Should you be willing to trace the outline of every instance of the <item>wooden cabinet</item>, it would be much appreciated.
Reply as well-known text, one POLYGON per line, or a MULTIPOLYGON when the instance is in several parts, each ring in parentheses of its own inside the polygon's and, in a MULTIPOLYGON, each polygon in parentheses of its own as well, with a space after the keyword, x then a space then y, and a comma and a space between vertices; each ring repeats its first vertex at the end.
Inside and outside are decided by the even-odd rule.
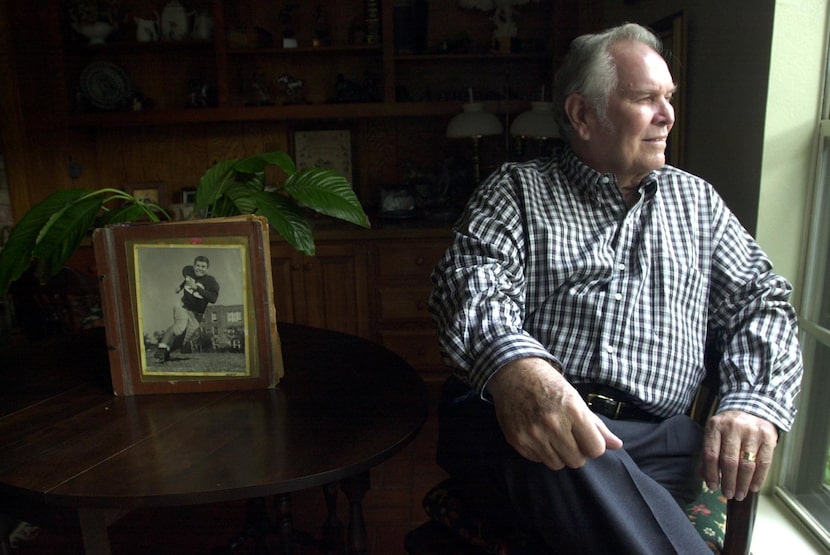
POLYGON ((431 289, 430 276, 432 269, 450 243, 447 228, 431 227, 413 232, 418 238, 408 237, 406 232, 364 232, 347 240, 318 239, 316 256, 309 257, 296 252, 282 240, 272 240, 271 255, 277 317, 278 321, 304 324, 348 333, 375 340, 405 359, 427 379, 441 379, 448 374, 439 356, 436 334, 426 305, 431 289))
POLYGON ((403 357, 421 372, 427 379, 444 377, 447 373, 441 361, 434 327, 426 304, 431 291, 430 273, 450 243, 448 236, 426 238, 388 240, 376 242, 374 271, 375 283, 373 289, 373 332, 380 343, 403 357))
POLYGON ((367 258, 365 245, 361 242, 318 242, 315 256, 311 257, 299 253, 282 241, 273 241, 271 245, 272 272, 278 321, 302 324, 338 331, 369 338, 369 319, 367 285, 367 258))

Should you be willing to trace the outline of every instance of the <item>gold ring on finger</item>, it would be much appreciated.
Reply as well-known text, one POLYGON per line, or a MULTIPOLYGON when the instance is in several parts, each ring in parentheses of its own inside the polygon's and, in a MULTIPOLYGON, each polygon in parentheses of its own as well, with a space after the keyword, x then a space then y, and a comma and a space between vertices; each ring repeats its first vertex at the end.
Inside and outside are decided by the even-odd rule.
POLYGON ((755 462, 756 458, 756 453, 755 453, 748 451, 743 451, 741 454, 741 459, 750 462, 755 462))

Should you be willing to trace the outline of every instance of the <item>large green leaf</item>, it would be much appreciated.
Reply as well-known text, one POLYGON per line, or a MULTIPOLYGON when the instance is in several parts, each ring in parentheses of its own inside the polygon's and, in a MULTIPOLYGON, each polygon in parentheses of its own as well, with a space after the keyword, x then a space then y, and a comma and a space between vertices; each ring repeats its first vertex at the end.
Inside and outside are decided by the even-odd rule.
POLYGON ((99 223, 101 226, 119 223, 132 222, 138 220, 147 215, 146 209, 138 203, 126 203, 121 206, 105 214, 99 223))
POLYGON ((240 212, 232 200, 228 195, 228 191, 232 189, 234 185, 232 185, 219 197, 218 197, 214 203, 208 207, 208 212, 211 217, 226 217, 238 215, 240 212))
POLYGON ((238 213, 243 214, 253 214, 257 209, 258 197, 255 195, 262 189, 254 189, 241 184, 237 183, 227 188, 225 194, 231 201, 238 213))
POLYGON ((291 175, 286 181, 284 188, 288 193, 302 204, 322 214, 341 219, 365 228, 371 227, 368 218, 348 181, 341 175, 329 169, 310 168, 291 175))
POLYGON ((258 192, 253 195, 259 208, 259 213, 267 218, 273 229, 288 241, 295 249, 305 254, 311 255, 315 254, 315 248, 312 229, 305 218, 301 209, 289 198, 277 192, 258 192))
POLYGON ((235 168, 236 171, 247 173, 260 173, 269 165, 275 165, 283 170, 288 175, 293 175, 296 171, 295 164, 289 155, 283 151, 273 151, 258 154, 254 156, 240 160, 236 163, 235 168))
POLYGON ((88 195, 79 199, 60 210, 43 229, 33 251, 33 256, 40 260, 39 270, 44 273, 38 276, 41 281, 45 281, 59 272, 89 232, 104 201, 100 195, 88 195))
POLYGON ((29 267, 33 258, 33 252, 43 230, 56 214, 90 192, 83 189, 70 189, 55 192, 29 210, 13 228, 8 240, 0 253, 0 295, 6 294, 10 283, 20 277, 29 267))
POLYGON ((232 159, 219 162, 207 170, 201 178, 196 193, 196 210, 203 210, 211 207, 223 193, 225 187, 229 186, 235 180, 235 174, 233 168, 238 160, 232 159))

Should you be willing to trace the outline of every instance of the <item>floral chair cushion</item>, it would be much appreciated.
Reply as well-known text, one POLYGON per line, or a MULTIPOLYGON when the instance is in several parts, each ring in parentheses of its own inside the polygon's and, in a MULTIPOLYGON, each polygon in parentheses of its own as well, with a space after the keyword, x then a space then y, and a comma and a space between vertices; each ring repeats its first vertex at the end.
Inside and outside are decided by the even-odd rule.
MULTIPOLYGON (((497 555, 508 555, 543 552, 547 550, 537 544, 538 540, 534 535, 518 530, 505 529, 484 521, 479 515, 465 507, 460 489, 452 479, 447 479, 434 487, 428 492, 423 501, 423 506, 428 516, 433 520, 449 528, 471 545, 481 548, 486 553, 497 555)), ((720 491, 709 490, 704 484, 702 494, 686 507, 686 514, 714 554, 720 554, 724 541, 726 526, 726 500, 720 491)))

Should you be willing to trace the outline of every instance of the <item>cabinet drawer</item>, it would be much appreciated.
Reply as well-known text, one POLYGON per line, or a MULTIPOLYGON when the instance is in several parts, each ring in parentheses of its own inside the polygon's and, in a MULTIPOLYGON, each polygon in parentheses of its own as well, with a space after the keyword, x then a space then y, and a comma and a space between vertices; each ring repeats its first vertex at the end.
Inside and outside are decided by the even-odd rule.
POLYGON ((401 329, 399 330, 380 330, 379 333, 382 345, 402 357, 415 368, 434 368, 443 367, 436 334, 432 329, 401 329))
POLYGON ((398 242, 378 246, 378 272, 381 280, 409 280, 421 283, 429 283, 429 278, 433 268, 447 249, 449 243, 444 241, 424 242, 398 242))
POLYGON ((380 321, 403 320, 430 320, 427 304, 431 288, 422 286, 380 286, 378 290, 379 307, 378 314, 380 321))

